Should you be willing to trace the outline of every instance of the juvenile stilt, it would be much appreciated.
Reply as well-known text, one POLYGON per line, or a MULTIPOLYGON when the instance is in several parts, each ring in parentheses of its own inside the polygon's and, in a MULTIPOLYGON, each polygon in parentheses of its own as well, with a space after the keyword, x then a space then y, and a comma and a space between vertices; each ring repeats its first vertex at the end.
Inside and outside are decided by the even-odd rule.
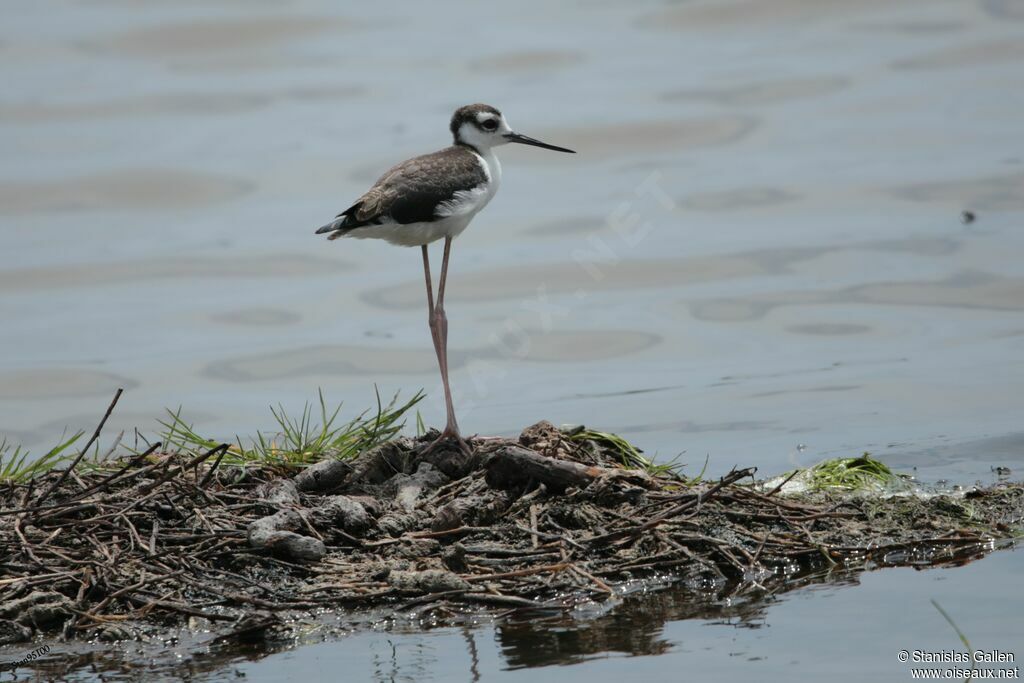
POLYGON ((453 439, 464 452, 470 449, 459 432, 450 389, 447 348, 448 326, 444 305, 447 274, 452 240, 467 228, 474 216, 485 207, 497 191, 501 178, 501 167, 493 149, 509 142, 569 153, 573 150, 548 144, 512 130, 502 113, 490 105, 474 104, 461 107, 453 114, 449 126, 453 139, 453 145, 439 151, 410 159, 391 168, 363 195, 333 220, 315 231, 333 240, 341 237, 382 239, 399 246, 421 246, 428 303, 428 319, 445 395, 447 422, 441 435, 427 450, 453 439), (445 240, 437 300, 434 302, 427 244, 441 238, 445 240))

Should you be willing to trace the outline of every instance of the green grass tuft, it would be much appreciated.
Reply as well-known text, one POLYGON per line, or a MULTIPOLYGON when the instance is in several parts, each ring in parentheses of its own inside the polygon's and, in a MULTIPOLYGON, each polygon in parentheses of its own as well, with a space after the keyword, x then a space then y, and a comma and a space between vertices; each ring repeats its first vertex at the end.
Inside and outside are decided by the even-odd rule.
POLYGON ((894 473, 883 463, 871 457, 866 451, 862 456, 853 458, 839 458, 822 461, 807 470, 807 482, 810 488, 817 490, 833 489, 860 490, 883 487, 901 480, 900 476, 894 473))
MULTIPOLYGON (((258 433, 246 446, 238 435, 224 457, 224 464, 249 465, 305 466, 327 458, 352 459, 362 452, 396 436, 404 426, 403 416, 425 397, 420 390, 408 401, 399 404, 397 393, 388 404, 383 404, 378 393, 376 412, 368 410, 343 423, 337 423, 342 405, 330 410, 321 391, 317 407, 306 403, 300 415, 292 416, 281 406, 270 409, 280 431, 270 434, 258 433)), ((161 436, 166 449, 196 454, 214 448, 223 442, 197 434, 190 424, 183 420, 179 411, 168 411, 169 419, 159 422, 165 429, 161 436)))
POLYGON ((667 463, 657 463, 646 456, 641 451, 617 434, 588 429, 580 427, 566 433, 569 440, 577 442, 592 441, 617 453, 622 466, 631 469, 640 469, 652 476, 660 476, 684 479, 680 471, 682 467, 678 462, 678 456, 667 463))
POLYGON ((69 448, 82 436, 84 432, 78 432, 69 438, 62 441, 40 458, 28 461, 29 452, 20 446, 14 447, 13 452, 10 445, 5 441, 0 442, 0 483, 23 483, 39 475, 44 474, 73 456, 64 452, 69 448))

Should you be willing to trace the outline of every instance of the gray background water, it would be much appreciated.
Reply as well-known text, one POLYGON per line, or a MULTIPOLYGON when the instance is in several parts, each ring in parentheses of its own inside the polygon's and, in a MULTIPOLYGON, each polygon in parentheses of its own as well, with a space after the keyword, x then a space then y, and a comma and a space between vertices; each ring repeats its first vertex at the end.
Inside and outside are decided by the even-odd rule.
MULTIPOLYGON (((455 245, 449 297, 453 377, 462 424, 470 432, 511 433, 540 418, 619 432, 648 451, 720 472, 739 462, 772 473, 830 455, 871 451, 928 479, 989 480, 993 463, 1022 469, 1020 385, 1024 374, 1024 152, 1020 147, 1024 80, 1024 5, 1016 0, 952 1, 715 0, 684 2, 519 3, 506 7, 450 2, 348 7, 327 1, 49 1, 3 5, 0 37, 0 434, 39 453, 68 429, 91 429, 117 386, 128 390, 108 429, 154 430, 164 407, 177 408, 202 432, 223 438, 269 428, 271 402, 296 411, 320 389, 355 412, 372 404, 375 382, 383 395, 428 389, 423 415, 431 425, 444 420, 425 314, 418 252, 369 241, 323 242, 311 234, 395 161, 448 144, 447 121, 453 107, 477 100, 497 105, 521 131, 580 151, 571 157, 523 147, 499 150, 506 173, 500 194, 455 245), (978 214, 975 223, 960 223, 965 208, 978 214)), ((1010 586, 1020 561, 998 560, 997 583, 1010 586)), ((707 631, 685 624, 673 643, 707 631)), ((823 613, 824 601, 794 603, 823 613)), ((936 620, 927 603, 916 614, 936 620)), ((720 651, 721 631, 707 645, 720 651)))

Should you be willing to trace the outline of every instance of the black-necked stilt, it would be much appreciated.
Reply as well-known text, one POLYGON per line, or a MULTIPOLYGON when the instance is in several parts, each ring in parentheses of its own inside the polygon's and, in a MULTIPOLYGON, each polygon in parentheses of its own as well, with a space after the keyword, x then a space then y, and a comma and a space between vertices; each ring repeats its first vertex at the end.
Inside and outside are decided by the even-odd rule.
POLYGON ((573 152, 512 131, 501 112, 486 104, 472 104, 457 109, 449 122, 455 144, 442 150, 410 159, 391 168, 361 197, 333 221, 319 228, 317 234, 327 233, 330 240, 341 237, 378 238, 399 246, 421 246, 427 294, 429 324, 445 393, 447 425, 436 443, 448 438, 455 439, 464 450, 466 446, 459 432, 450 391, 447 356, 447 320, 443 306, 448 265, 452 240, 462 232, 497 192, 501 177, 501 166, 493 151, 494 147, 512 142, 536 146, 562 152, 573 152), (444 237, 445 242, 436 305, 433 296, 427 244, 444 237))

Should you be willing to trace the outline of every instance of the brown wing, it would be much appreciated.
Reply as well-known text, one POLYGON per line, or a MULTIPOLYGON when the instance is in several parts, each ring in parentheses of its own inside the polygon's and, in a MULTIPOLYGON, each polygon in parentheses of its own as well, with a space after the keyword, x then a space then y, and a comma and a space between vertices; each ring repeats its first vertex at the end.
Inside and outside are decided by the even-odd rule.
POLYGON ((435 209, 441 204, 452 199, 456 192, 470 189, 486 182, 487 177, 478 156, 467 147, 453 146, 437 152, 413 158, 390 169, 361 197, 350 207, 338 215, 336 219, 316 232, 347 231, 357 227, 387 223, 403 224, 436 221, 435 209))

